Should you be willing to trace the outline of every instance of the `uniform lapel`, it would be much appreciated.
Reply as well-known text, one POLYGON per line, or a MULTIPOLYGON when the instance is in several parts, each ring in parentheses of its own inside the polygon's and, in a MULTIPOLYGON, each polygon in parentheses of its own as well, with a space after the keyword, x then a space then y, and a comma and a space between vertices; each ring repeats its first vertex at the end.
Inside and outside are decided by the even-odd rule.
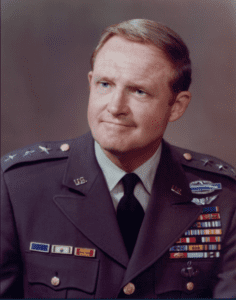
POLYGON ((76 227, 95 244, 106 253, 121 264, 127 267, 128 257, 116 218, 115 210, 104 177, 95 157, 94 150, 94 141, 90 133, 76 140, 72 147, 72 151, 69 158, 63 182, 66 187, 73 190, 73 193, 67 189, 64 195, 55 196, 54 199, 55 202, 61 210, 76 227), (74 183, 77 178, 80 185, 74 183))
POLYGON ((192 195, 188 183, 181 165, 178 162, 178 157, 177 153, 172 153, 170 147, 167 143, 163 142, 163 148, 160 162, 154 182, 150 201, 140 232, 134 251, 129 263, 122 286, 123 286, 133 279, 133 278, 146 269, 159 259, 169 248, 192 224, 201 212, 201 208, 192 203, 191 204, 192 195), (173 189, 179 193, 177 193, 171 190, 173 189))

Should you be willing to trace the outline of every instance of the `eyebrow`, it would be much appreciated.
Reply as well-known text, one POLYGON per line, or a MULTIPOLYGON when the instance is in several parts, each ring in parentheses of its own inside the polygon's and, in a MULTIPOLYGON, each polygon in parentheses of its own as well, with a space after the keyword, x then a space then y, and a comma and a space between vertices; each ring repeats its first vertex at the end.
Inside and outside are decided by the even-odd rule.
POLYGON ((108 81, 113 81, 114 79, 114 77, 109 78, 108 76, 104 75, 105 76, 101 75, 98 75, 94 77, 94 80, 97 81, 101 80, 108 81))

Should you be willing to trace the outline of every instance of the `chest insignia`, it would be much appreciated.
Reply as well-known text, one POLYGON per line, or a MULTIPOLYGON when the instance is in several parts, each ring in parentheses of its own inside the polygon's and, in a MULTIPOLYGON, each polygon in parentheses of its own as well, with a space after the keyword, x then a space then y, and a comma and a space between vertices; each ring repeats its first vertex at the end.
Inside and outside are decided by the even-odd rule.
POLYGON ((218 196, 219 195, 215 195, 213 196, 212 196, 204 198, 193 198, 191 202, 195 203, 197 205, 207 205, 214 201, 218 196))
POLYGON ((208 194, 213 192, 217 190, 221 190, 222 188, 222 187, 221 183, 212 183, 211 181, 207 181, 199 180, 200 181, 195 181, 191 182, 189 186, 193 194, 208 194))

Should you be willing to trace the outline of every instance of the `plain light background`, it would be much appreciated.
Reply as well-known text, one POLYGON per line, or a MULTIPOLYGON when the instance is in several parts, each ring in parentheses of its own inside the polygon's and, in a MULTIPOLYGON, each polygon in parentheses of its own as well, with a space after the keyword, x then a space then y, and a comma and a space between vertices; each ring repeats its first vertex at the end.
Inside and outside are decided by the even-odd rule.
POLYGON ((175 145, 196 151, 216 156, 236 166, 236 41, 236 0, 230 0, 42 0, 2 0, 2 119, 2 155, 8 152, 35 142, 67 139, 76 137, 90 130, 87 123, 88 85, 87 74, 90 69, 89 59, 103 29, 109 25, 133 18, 144 18, 160 21, 179 33, 189 48, 193 67, 193 82, 190 90, 193 96, 192 101, 184 116, 178 122, 170 123, 165 134, 165 139, 175 145))

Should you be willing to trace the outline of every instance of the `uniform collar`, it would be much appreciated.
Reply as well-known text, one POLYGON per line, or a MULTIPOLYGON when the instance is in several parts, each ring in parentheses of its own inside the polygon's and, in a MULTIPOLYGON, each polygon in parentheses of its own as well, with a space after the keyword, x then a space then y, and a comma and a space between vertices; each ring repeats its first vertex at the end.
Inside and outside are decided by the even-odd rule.
MULTIPOLYGON (((63 180, 63 184, 83 194, 88 194, 93 187, 94 183, 99 176, 105 177, 96 158, 94 146, 94 140, 90 132, 75 140, 71 146, 71 150, 68 161, 63 180), (86 180, 86 184, 75 184, 75 179, 81 179, 81 178, 86 180)), ((161 157, 154 180, 155 181, 161 177, 163 184, 168 185, 168 189, 173 190, 181 191, 180 195, 174 191, 172 193, 176 195, 171 201, 179 203, 187 201, 191 201, 191 191, 185 173, 181 164, 182 156, 180 152, 163 140, 162 141, 161 157)), ((142 171, 140 176, 142 177, 142 171)))
MULTIPOLYGON (((95 140, 95 154, 99 165, 102 170, 106 180, 108 188, 110 192, 118 183, 127 172, 124 171, 115 165, 104 153, 101 148, 99 144, 95 140)), ((139 177, 148 193, 151 194, 152 187, 157 168, 159 164, 161 155, 162 145, 161 143, 157 150, 151 158, 139 167, 132 172, 139 176, 139 177)))

